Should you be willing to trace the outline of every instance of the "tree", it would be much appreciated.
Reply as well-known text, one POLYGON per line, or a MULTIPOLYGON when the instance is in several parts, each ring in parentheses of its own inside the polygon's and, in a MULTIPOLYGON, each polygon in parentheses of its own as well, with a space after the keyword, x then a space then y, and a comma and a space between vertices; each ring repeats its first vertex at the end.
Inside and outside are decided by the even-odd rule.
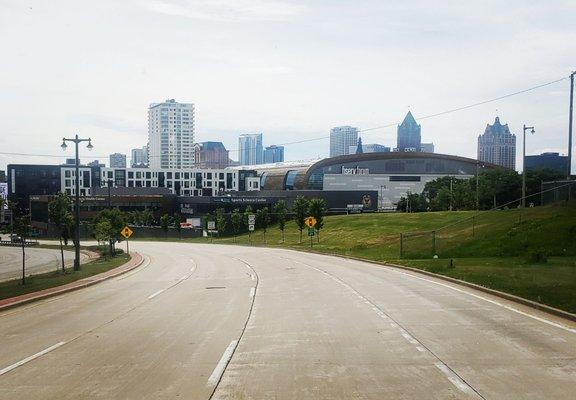
POLYGON ((268 207, 264 207, 260 209, 259 209, 256 214, 256 218, 257 226, 263 230, 264 243, 268 243, 266 241, 266 236, 267 228, 270 222, 270 217, 268 209, 268 207))
MULTIPOLYGON (((95 223, 94 230, 94 235, 99 244, 102 242, 106 242, 110 243, 112 239, 111 234, 113 229, 111 224, 108 219, 103 218, 99 220, 95 223)), ((110 248, 109 254, 112 255, 110 248)))
POLYGON ((428 207, 427 204, 426 199, 423 194, 412 193, 408 193, 406 197, 402 197, 397 204, 397 210, 405 212, 419 212, 426 211, 428 207))
POLYGON ((282 241, 284 244, 285 238, 285 230, 287 215, 287 209, 284 200, 278 200, 274 206, 274 213, 276 214, 276 218, 278 222, 278 226, 281 231, 282 235, 282 241))
POLYGON ((239 232, 242 228, 243 224, 243 217, 241 213, 240 214, 239 209, 234 209, 231 215, 231 221, 234 237, 234 242, 236 242, 236 237, 239 232))
POLYGON ((70 198, 66 192, 59 192, 48 205, 48 212, 50 221, 57 227, 58 231, 61 254, 61 265, 62 273, 65 273, 65 268, 63 248, 63 243, 67 245, 74 222, 74 218, 72 214, 72 203, 70 198))
POLYGON ((564 174, 549 168, 537 168, 539 169, 527 170, 526 173, 526 196, 527 194, 526 204, 534 203, 536 205, 541 205, 541 195, 536 195, 542 191, 542 182, 547 182, 561 180, 565 178, 564 174))
POLYGON ((496 208, 503 205, 514 206, 514 201, 521 199, 521 176, 515 171, 503 168, 495 168, 486 170, 479 174, 479 196, 480 208, 487 209, 496 208))
POLYGON ((162 230, 164 231, 165 237, 166 239, 168 231, 170 223, 170 217, 169 215, 165 213, 160 218, 160 225, 162 230))
POLYGON ((320 231, 324 225, 323 218, 325 214, 327 208, 325 200, 320 198, 312 198, 309 203, 309 209, 310 215, 316 219, 316 223, 315 228, 317 231, 317 239, 319 243, 320 237, 320 231))
POLYGON ((152 212, 150 209, 146 208, 141 214, 141 221, 144 226, 149 226, 153 225, 154 221, 154 217, 152 212))
POLYGON ((14 227, 15 233, 19 236, 21 240, 22 252, 22 278, 21 282, 23 286, 25 283, 25 250, 26 240, 30 233, 30 215, 24 215, 19 217, 14 220, 14 227))
POLYGON ((182 218, 180 214, 175 213, 172 218, 173 227, 175 228, 178 234, 180 239, 181 239, 181 234, 182 228, 181 224, 182 218))
POLYGON ((224 209, 222 208, 218 208, 215 212, 215 216, 216 228, 219 233, 219 235, 223 234, 225 232, 226 224, 226 219, 224 215, 224 209))
POLYGON ((302 232, 305 227, 305 220, 308 215, 309 209, 309 201, 302 196, 298 196, 294 201, 292 207, 292 211, 295 217, 295 222, 299 230, 300 243, 302 243, 302 232))
POLYGON ((124 215, 118 208, 113 208, 111 209, 105 209, 100 212, 96 218, 96 224, 103 220, 107 220, 110 224, 110 229, 108 241, 109 241, 109 251, 111 255, 115 255, 115 243, 121 240, 120 237, 121 237, 120 232, 126 224, 125 220, 124 215))

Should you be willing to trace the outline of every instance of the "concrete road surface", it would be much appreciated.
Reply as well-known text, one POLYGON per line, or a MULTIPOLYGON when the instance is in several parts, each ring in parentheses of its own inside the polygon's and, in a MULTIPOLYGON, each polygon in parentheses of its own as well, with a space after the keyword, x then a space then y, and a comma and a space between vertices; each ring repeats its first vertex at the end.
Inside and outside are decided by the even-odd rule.
POLYGON ((417 274, 333 257, 307 254, 284 250, 227 246, 145 242, 133 244, 133 248, 146 256, 144 265, 126 275, 86 289, 0 313, 0 399, 455 399, 573 399, 576 392, 576 325, 489 295, 417 274))
MULTIPOLYGON (((33 247, 27 247, 25 252, 26 256, 26 275, 30 275, 52 271, 61 268, 61 255, 59 250, 37 248, 33 247)), ((0 246, 0 282, 7 280, 20 278, 22 273, 22 251, 21 247, 12 247, 0 246)), ((74 256, 74 252, 70 251, 64 251, 65 266, 67 267, 73 264, 74 256)), ((87 259, 87 255, 81 254, 81 262, 87 259)))

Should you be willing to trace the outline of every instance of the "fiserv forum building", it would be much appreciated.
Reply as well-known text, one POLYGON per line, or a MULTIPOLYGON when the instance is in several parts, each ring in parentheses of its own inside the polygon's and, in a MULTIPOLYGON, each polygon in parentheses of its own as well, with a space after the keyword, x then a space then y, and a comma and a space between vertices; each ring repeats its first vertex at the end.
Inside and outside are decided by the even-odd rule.
POLYGON ((371 153, 344 155, 325 159, 312 163, 251 166, 260 176, 260 189, 265 192, 269 190, 313 190, 336 191, 377 191, 379 208, 392 208, 407 193, 421 193, 426 183, 440 177, 451 176, 458 178, 471 178, 486 168, 494 168, 494 165, 463 157, 433 153, 415 152, 391 152, 387 153, 371 153))

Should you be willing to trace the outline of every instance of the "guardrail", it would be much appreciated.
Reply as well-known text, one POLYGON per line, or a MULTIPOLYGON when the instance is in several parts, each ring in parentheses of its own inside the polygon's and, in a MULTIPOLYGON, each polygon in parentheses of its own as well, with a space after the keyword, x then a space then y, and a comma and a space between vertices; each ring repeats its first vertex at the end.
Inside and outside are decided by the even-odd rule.
MULTIPOLYGON (((15 242, 3 240, 0 241, 0 246, 20 247, 22 246, 22 243, 20 242, 15 242)), ((37 241, 26 241, 25 244, 25 246, 34 246, 39 245, 39 242, 37 241)))

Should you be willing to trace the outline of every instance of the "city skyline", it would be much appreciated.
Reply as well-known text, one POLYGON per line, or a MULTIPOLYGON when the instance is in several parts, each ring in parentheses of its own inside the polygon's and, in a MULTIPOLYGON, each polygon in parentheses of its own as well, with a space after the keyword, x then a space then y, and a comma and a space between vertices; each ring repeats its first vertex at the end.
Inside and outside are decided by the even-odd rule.
MULTIPOLYGON (((576 29, 570 21, 576 6, 568 2, 536 3, 528 7, 518 2, 502 9, 497 2, 437 7, 433 19, 427 9, 410 4, 392 5, 364 0, 361 7, 343 4, 329 6, 326 2, 292 3, 273 1, 262 7, 243 7, 227 1, 217 5, 163 0, 144 4, 103 2, 89 12, 73 2, 62 2, 60 7, 48 7, 40 2, 6 2, 0 20, 0 33, 9 38, 17 28, 20 35, 5 43, 6 62, 0 68, 0 100, 8 117, 0 121, 0 146, 3 152, 49 155, 58 157, 23 156, 0 154, 0 169, 10 162, 62 163, 67 156, 58 150, 58 137, 75 133, 94 139, 94 153, 101 161, 113 152, 129 154, 131 149, 147 140, 145 110, 151 101, 171 97, 198 105, 195 141, 221 140, 230 151, 231 158, 238 159, 237 137, 240 132, 264 132, 271 143, 283 144, 304 139, 323 138, 318 141, 286 146, 287 160, 327 157, 329 127, 344 125, 358 126, 360 130, 399 123, 408 110, 423 116, 494 98, 567 76, 574 67, 569 57, 576 49, 575 38, 576 29), (380 16, 394 14, 411 22, 382 24, 380 16), (180 40, 167 44, 158 33, 170 28, 180 40), (194 52, 183 52, 200 33, 207 42, 195 45, 194 52), (342 25, 343 19, 364 18, 365 24, 342 25), (94 34, 104 23, 109 29, 95 39, 94 34), (43 123, 39 124, 23 110, 32 110, 43 123), (68 54, 70 48, 82 48, 81 54, 68 54), (346 63, 339 63, 342 51, 347 54, 346 63), (43 60, 43 69, 36 68, 38 58, 43 60), (142 32, 138 37, 124 32, 142 32), (110 17, 111 6, 118 17, 110 17), (148 57, 151 48, 157 57, 148 57), (106 57, 112 51, 116 57, 106 57)), ((567 154, 568 80, 562 81, 538 90, 458 112, 416 122, 425 124, 426 138, 435 143, 436 152, 475 157, 475 141, 480 126, 499 115, 508 122, 512 132, 518 132, 524 124, 535 125, 537 133, 527 142, 527 155, 553 151, 567 154)), ((396 133, 394 126, 360 133, 365 142, 392 145, 396 133)))

